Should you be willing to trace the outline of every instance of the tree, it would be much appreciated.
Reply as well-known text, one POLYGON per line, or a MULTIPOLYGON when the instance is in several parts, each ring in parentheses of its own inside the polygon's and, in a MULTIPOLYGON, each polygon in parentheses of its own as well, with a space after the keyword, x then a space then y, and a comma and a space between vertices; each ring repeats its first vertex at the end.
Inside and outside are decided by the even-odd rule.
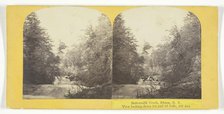
POLYGON ((86 29, 86 32, 82 42, 79 46, 75 46, 74 49, 70 50, 67 54, 69 60, 67 60, 68 64, 74 68, 76 72, 75 78, 81 81, 84 85, 89 86, 94 86, 107 84, 111 84, 112 76, 112 70, 111 66, 112 62, 112 31, 111 24, 109 20, 105 15, 101 15, 98 20, 98 24, 96 27, 90 26, 86 29), (68 63, 72 61, 72 64, 68 63))
POLYGON ((58 49, 58 53, 59 55, 64 53, 63 50, 67 48, 66 44, 65 43, 60 41, 58 49))
POLYGON ((111 98, 112 92, 112 58, 112 31, 111 24, 109 20, 106 16, 102 14, 98 19, 98 24, 95 26, 89 26, 86 30, 86 32, 83 38, 83 42, 78 45, 74 46, 74 48, 73 49, 68 51, 66 55, 65 66, 66 64, 67 68, 72 68, 75 72, 73 76, 72 80, 75 80, 77 82, 81 82, 77 85, 87 86, 88 87, 92 87, 92 89, 88 89, 82 88, 82 92, 74 94, 69 94, 68 97, 73 98, 111 98))
POLYGON ((122 15, 121 14, 117 16, 114 22, 113 33, 113 83, 117 84, 121 84, 136 83, 143 74, 143 69, 141 63, 142 65, 143 61, 139 56, 136 49, 137 45, 136 46, 136 41, 133 34, 130 31, 127 27, 124 26, 125 22, 123 19, 122 15))
POLYGON ((54 80, 54 76, 58 76, 58 71, 57 64, 59 61, 57 57, 51 52, 52 48, 51 42, 47 34, 43 28, 41 28, 39 19, 35 13, 30 13, 32 14, 28 15, 25 21, 23 35, 24 39, 23 43, 24 47, 24 80, 23 78, 24 83, 35 84, 41 84, 52 83, 54 80))
MULTIPOLYGON (((169 40, 163 44, 158 45, 152 52, 148 58, 145 62, 147 65, 143 68, 147 69, 157 67, 161 70, 157 71, 157 72, 161 77, 160 81, 165 82, 165 86, 159 89, 157 94, 153 94, 149 92, 147 95, 140 97, 146 97, 146 98, 150 97, 155 98, 201 98, 201 28, 200 23, 197 17, 189 11, 184 20, 184 25, 180 28, 174 26, 170 31, 169 40)), ((143 51, 146 55, 146 53, 143 46, 143 51)), ((147 58, 147 56, 144 57, 147 58)))
POLYGON ((200 60, 201 54, 201 28, 200 23, 196 16, 192 13, 188 12, 187 16, 185 17, 184 24, 181 28, 177 28, 175 25, 170 31, 170 35, 171 41, 166 43, 163 45, 158 46, 158 49, 153 51, 152 55, 155 60, 156 64, 158 64, 162 70, 163 81, 167 82, 168 84, 169 85, 159 90, 159 95, 156 96, 159 96, 169 98, 201 98, 201 58, 200 60))
POLYGON ((171 42, 171 50, 168 55, 169 56, 173 57, 172 58, 170 63, 172 63, 173 69, 172 75, 171 75, 166 79, 172 82, 176 82, 188 76, 193 70, 192 64, 195 57, 199 57, 200 59, 201 45, 201 32, 200 23, 196 16, 193 14, 189 12, 185 18, 185 23, 183 27, 179 30, 175 26, 171 31, 171 37, 172 35, 174 39, 171 42))
POLYGON ((60 63, 58 64, 59 72, 61 74, 57 75, 61 77, 62 76, 69 75, 70 71, 68 74, 67 70, 66 72, 64 68, 66 66, 64 66, 62 61, 63 61, 65 56, 65 52, 64 51, 67 47, 65 43, 60 41, 59 44, 57 56, 58 60, 59 58, 60 63))
POLYGON ((145 42, 144 45, 142 52, 142 54, 149 54, 148 50, 152 48, 152 46, 147 42, 145 42))

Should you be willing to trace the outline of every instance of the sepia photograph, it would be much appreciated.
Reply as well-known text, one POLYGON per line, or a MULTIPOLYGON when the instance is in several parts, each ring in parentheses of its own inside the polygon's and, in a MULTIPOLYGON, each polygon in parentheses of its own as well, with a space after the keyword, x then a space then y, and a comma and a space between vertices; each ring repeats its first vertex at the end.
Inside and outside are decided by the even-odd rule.
POLYGON ((112 93, 112 30, 111 23, 107 16, 96 10, 80 7, 56 7, 52 8, 47 8, 33 12, 26 17, 23 30, 23 44, 24 50, 23 58, 24 62, 23 79, 23 98, 28 99, 43 98, 76 99, 74 98, 83 99, 107 99, 111 98, 112 93))
POLYGON ((81 7, 55 7, 51 8, 47 8, 30 13, 25 20, 23 30, 23 99, 37 99, 41 98, 46 99, 50 98, 55 99, 154 99, 158 98, 167 99, 201 99, 201 27, 199 19, 191 12, 177 8, 171 7, 149 7, 135 8, 123 11, 117 15, 114 20, 110 20, 108 16, 99 11, 93 9, 81 7))
POLYGON ((180 9, 172 7, 144 7, 142 8, 136 8, 122 12, 115 18, 113 26, 113 76, 112 80, 113 83, 112 98, 117 99, 149 99, 153 98, 182 99, 201 99, 201 26, 197 16, 190 12, 180 9))

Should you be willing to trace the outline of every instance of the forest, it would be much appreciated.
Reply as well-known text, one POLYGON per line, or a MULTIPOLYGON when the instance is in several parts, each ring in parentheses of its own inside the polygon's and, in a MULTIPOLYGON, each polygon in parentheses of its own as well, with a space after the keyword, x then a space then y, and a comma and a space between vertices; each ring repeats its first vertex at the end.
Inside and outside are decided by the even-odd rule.
POLYGON ((173 26, 171 30, 169 30, 169 36, 167 36, 167 40, 165 43, 157 45, 156 47, 152 47, 150 43, 145 42, 141 52, 136 51, 138 46, 136 42, 138 42, 133 34, 132 35, 131 29, 125 26, 125 22, 121 15, 117 16, 114 23, 113 36, 113 84, 116 84, 113 87, 113 98, 177 98, 201 98, 201 32, 201 28, 200 23, 196 16, 189 12, 185 18, 183 27, 179 30, 177 26, 173 26), (132 96, 129 96, 132 92, 136 94, 132 96), (139 86, 134 86, 133 84, 137 84, 139 86))
POLYGON ((107 17, 102 14, 98 19, 97 26, 88 26, 85 30, 85 35, 82 37, 82 42, 69 48, 64 42, 61 41, 55 53, 52 48, 54 46, 50 37, 46 31, 46 29, 40 26, 40 21, 34 12, 28 15, 24 23, 23 38, 24 54, 23 63, 24 61, 23 94, 28 98, 76 98, 99 99, 122 98, 186 98, 201 99, 201 28, 200 23, 196 16, 189 11, 184 20, 184 25, 180 29, 174 26, 169 30, 169 34, 165 43, 153 47, 149 42, 145 42, 140 52, 136 50, 140 45, 136 45, 138 41, 130 28, 125 25, 125 20, 122 14, 118 15, 115 19, 112 27, 111 23, 107 17))
MULTIPOLYGON (((98 24, 95 28, 91 26, 87 27, 85 31, 86 31, 82 41, 79 45, 75 45, 69 49, 65 53, 66 48, 68 48, 64 42, 60 42, 57 53, 53 53, 52 48, 52 44, 50 39, 44 28, 40 27, 40 22, 38 18, 35 13, 31 13, 27 18, 24 24, 24 79, 23 77, 24 88, 23 90, 24 94, 30 94, 34 90, 32 88, 38 89, 38 85, 44 85, 48 84, 61 85, 60 83, 67 85, 71 85, 68 89, 64 89, 60 86, 58 90, 54 90, 62 93, 67 98, 111 98, 111 86, 112 72, 111 68, 112 60, 112 31, 110 23, 105 15, 101 15, 98 20, 98 24), (34 88, 29 87, 31 86, 34 88)), ((47 89, 51 88, 51 86, 46 86, 47 89)), ((38 91, 44 91, 43 89, 38 91)), ((45 91, 51 91, 50 89, 45 91)))

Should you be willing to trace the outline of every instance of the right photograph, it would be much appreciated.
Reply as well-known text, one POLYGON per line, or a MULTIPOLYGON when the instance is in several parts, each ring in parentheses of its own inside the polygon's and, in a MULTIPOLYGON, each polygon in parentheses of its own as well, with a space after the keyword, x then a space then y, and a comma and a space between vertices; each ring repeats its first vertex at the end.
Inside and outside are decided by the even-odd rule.
POLYGON ((115 19, 113 25, 113 62, 112 95, 112 99, 155 99, 159 98, 166 99, 201 99, 201 25, 196 15, 188 11, 171 7, 144 7, 142 8, 137 8, 125 11, 119 14, 115 19))

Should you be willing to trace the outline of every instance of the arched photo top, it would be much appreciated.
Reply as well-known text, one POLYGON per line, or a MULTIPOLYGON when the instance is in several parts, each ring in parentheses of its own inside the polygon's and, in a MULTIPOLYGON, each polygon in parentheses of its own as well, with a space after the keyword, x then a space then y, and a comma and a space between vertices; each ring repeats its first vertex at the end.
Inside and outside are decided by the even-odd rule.
MULTIPOLYGON (((96 27, 98 25, 99 19, 100 16, 104 16, 104 21, 108 22, 109 25, 110 23, 108 17, 101 12, 94 9, 82 7, 52 7, 48 8, 44 8, 40 10, 33 12, 26 17, 25 22, 28 21, 29 16, 30 17, 35 16, 38 23, 45 32, 50 38, 55 45, 59 45, 60 41, 66 42, 68 45, 72 45, 76 43, 79 43, 82 39, 85 34, 85 29, 87 29, 89 25, 90 26, 96 27)), ((25 30, 27 28, 24 28, 24 32, 25 30)))
POLYGON ((111 67, 112 57, 112 30, 111 23, 107 16, 96 10, 82 7, 53 7, 51 8, 47 8, 33 12, 28 15, 24 23, 23 40, 23 97, 29 99, 38 98, 69 99, 107 99, 111 98, 110 84, 112 77, 111 73, 112 71, 111 67))
POLYGON ((113 22, 114 28, 117 26, 122 23, 125 27, 129 29, 130 33, 132 33, 135 37, 138 42, 137 44, 140 46, 144 44, 145 42, 149 42, 152 46, 156 46, 162 43, 167 41, 170 34, 169 30, 170 30, 176 27, 178 29, 176 30, 181 30, 183 26, 188 22, 186 21, 191 21, 193 20, 196 25, 200 28, 198 33, 201 33, 201 26, 200 21, 197 16, 193 13, 179 8, 171 7, 161 7, 154 6, 150 7, 147 7, 133 8, 122 12, 118 15, 116 17, 113 22))
POLYGON ((113 91, 113 98, 144 98, 148 99, 157 98, 186 99, 201 99, 201 26, 197 17, 192 13, 178 8, 168 7, 144 7, 140 8, 135 8, 124 11, 116 17, 113 26, 113 60, 113 86, 119 89, 113 91), (173 91, 179 91, 174 94, 173 91))

